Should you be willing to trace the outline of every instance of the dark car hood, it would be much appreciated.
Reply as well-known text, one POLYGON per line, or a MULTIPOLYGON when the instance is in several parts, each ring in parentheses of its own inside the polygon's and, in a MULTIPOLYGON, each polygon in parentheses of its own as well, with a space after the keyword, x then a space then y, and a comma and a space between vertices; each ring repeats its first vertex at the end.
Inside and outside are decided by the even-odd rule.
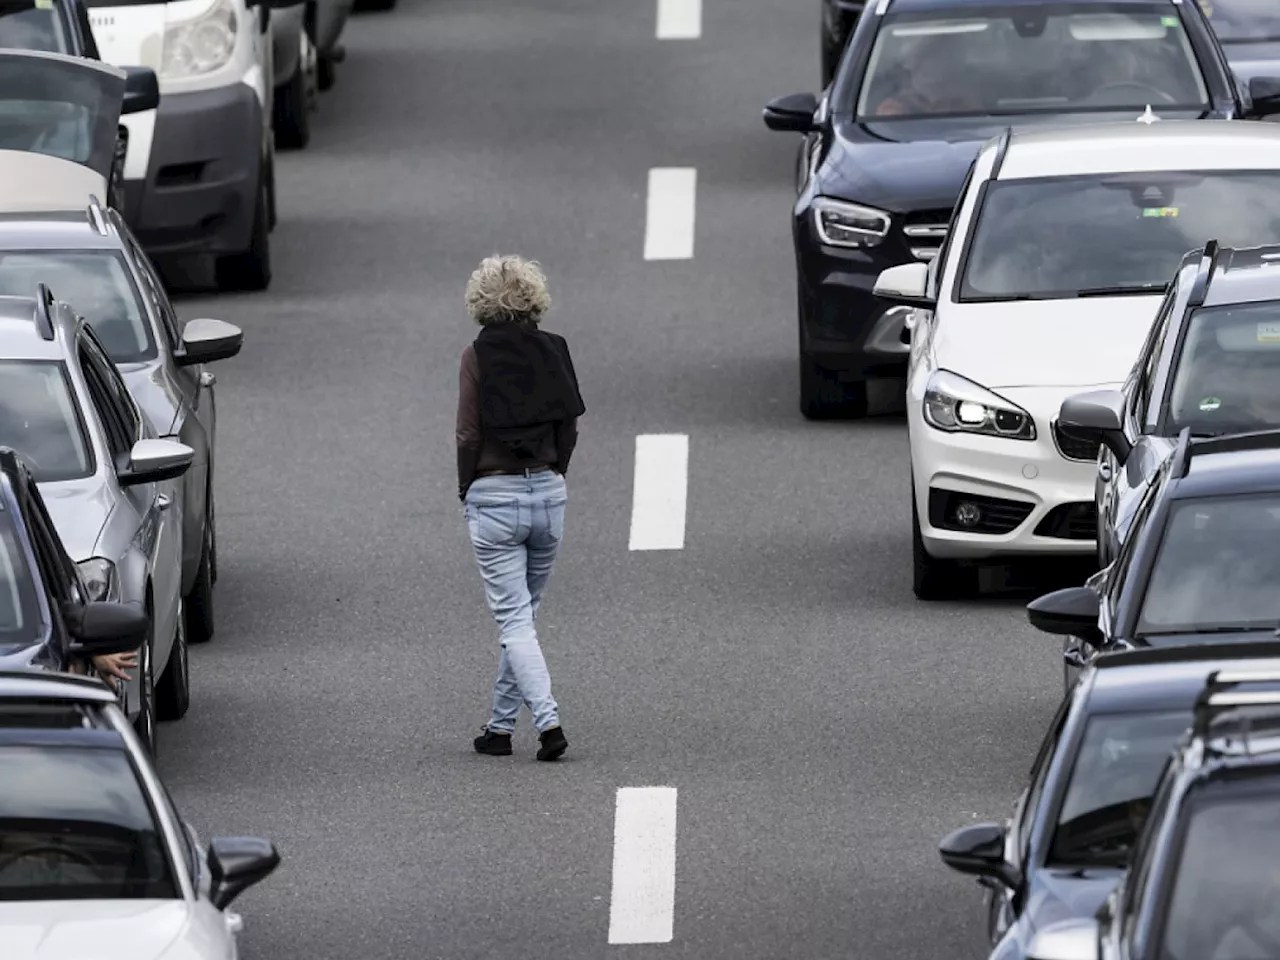
POLYGON ((1063 920, 1087 918, 1093 916, 1120 881, 1124 871, 1118 869, 1093 868, 1078 873, 1063 869, 1037 871, 1031 887, 1025 914, 1033 931, 1063 920))
MULTIPOLYGON (((983 144, 1007 129, 1074 126, 1128 119, 1136 121, 1138 114, 1126 110, 1123 114, 1099 113, 954 120, 899 120, 865 123, 846 118, 836 121, 834 141, 821 173, 821 189, 824 195, 866 203, 897 213, 953 207, 969 167, 983 144)), ((1201 114, 1189 112, 1159 114, 1164 119, 1196 119, 1201 114)))
POLYGON ((1232 71, 1246 88, 1250 80, 1256 77, 1273 77, 1280 78, 1280 41, 1263 41, 1261 42, 1223 42, 1222 46, 1232 71))

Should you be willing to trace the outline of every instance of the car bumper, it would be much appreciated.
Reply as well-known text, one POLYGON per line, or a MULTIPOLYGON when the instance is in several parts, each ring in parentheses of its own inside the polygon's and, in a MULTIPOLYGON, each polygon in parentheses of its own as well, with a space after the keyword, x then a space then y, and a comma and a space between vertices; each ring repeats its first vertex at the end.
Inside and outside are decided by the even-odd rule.
POLYGON ((1002 394, 1029 411, 1036 420, 1037 439, 1028 441, 937 430, 924 422, 919 400, 909 395, 908 414, 913 480, 922 541, 929 555, 942 559, 996 560, 1019 556, 1086 556, 1096 553, 1095 460, 1067 459, 1060 450, 1052 423, 1061 401, 1074 390, 1050 391, 1036 390, 1040 400, 1033 402, 1014 390, 1002 394), (967 513, 971 522, 965 523, 958 518, 967 513), (972 507, 978 508, 975 522, 972 507))
POLYGON ((165 95, 159 105, 146 179, 125 181, 130 224, 145 249, 154 256, 204 254, 223 255, 241 252, 249 246, 262 159, 263 123, 260 103, 251 86, 239 83, 213 90, 165 95))

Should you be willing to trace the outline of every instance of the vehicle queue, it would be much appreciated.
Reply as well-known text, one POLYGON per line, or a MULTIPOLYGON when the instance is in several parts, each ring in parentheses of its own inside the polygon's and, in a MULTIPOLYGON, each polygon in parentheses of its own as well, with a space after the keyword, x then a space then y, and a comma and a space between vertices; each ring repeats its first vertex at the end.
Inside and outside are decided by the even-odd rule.
POLYGON ((793 224, 797 268, 800 410, 810 418, 867 416, 869 380, 906 376, 914 593, 923 602, 977 597, 986 565, 1096 555, 1098 571, 1081 586, 1058 590, 1028 604, 1030 624, 1062 642, 1064 696, 1008 822, 963 826, 940 843, 943 862, 984 886, 990 956, 999 960, 1256 959, 1280 953, 1273 878, 1280 710, 1280 190, 1280 125, 1280 87, 1280 11, 1262 0, 873 0, 823 0, 822 95, 794 94, 770 102, 763 115, 769 129, 801 133, 793 224))
POLYGON ((139 956, 233 957, 241 918, 227 909, 237 894, 274 871, 280 856, 266 839, 221 838, 204 845, 174 807, 154 769, 159 721, 180 719, 191 705, 188 645, 212 640, 218 562, 214 479, 217 460, 214 364, 241 351, 243 331, 213 317, 181 321, 169 295, 176 272, 188 280, 203 268, 218 289, 264 290, 271 281, 270 234, 276 222, 275 149, 305 147, 317 89, 332 87, 350 0, 174 0, 157 3, 16 0, 0 10, 0 608, 0 954, 78 957, 106 937, 139 956), (127 683, 106 666, 121 656, 134 658, 127 683))

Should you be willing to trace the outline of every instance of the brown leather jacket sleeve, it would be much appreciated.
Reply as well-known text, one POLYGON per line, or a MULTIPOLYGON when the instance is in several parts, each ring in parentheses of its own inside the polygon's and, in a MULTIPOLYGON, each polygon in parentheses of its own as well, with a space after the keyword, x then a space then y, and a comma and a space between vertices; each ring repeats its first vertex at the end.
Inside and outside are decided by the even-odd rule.
POLYGON ((456 439, 459 498, 464 499, 467 490, 476 476, 482 441, 479 406, 479 370, 473 347, 469 344, 463 351, 460 364, 458 409, 456 423, 456 439))

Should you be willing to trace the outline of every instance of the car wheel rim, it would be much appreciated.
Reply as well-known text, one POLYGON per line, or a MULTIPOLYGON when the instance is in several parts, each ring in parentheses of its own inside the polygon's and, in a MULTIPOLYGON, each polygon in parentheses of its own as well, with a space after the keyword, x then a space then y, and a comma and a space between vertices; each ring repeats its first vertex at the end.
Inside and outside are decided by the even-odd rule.
POLYGON ((154 676, 152 667, 151 644, 149 639, 143 650, 143 654, 141 658, 142 670, 142 690, 141 719, 145 738, 149 746, 154 746, 156 725, 155 714, 155 695, 154 676))

